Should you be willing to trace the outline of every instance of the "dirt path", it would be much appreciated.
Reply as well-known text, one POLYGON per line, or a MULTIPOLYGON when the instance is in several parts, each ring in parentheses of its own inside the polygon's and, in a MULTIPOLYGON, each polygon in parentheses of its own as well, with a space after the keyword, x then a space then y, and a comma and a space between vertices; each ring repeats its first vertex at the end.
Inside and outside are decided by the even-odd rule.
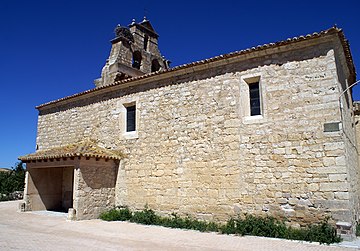
POLYGON ((125 222, 104 222, 100 220, 76 221, 67 221, 65 215, 60 213, 34 212, 29 212, 23 213, 17 212, 18 201, 12 202, 0 202, 0 250, 242 250, 246 251, 267 250, 300 250, 323 251, 327 250, 332 251, 345 250, 349 251, 358 249, 335 246, 329 246, 312 243, 304 243, 296 241, 283 240, 249 236, 244 237, 221 235, 214 233, 202 233, 195 231, 171 229, 155 226, 146 226, 125 222))

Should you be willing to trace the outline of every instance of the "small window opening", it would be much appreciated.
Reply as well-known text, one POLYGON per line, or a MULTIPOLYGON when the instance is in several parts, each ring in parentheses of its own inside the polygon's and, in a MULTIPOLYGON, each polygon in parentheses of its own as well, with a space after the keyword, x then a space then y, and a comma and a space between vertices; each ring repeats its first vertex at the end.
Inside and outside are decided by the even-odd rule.
POLYGON ((152 59, 151 72, 155 72, 159 70, 160 70, 161 67, 157 59, 154 59, 153 61, 152 59))
POLYGON ((142 57, 140 52, 139 51, 135 51, 133 54, 132 67, 138 69, 140 69, 142 57))
POLYGON ((250 112, 251 116, 260 115, 261 115, 260 101, 260 97, 259 82, 257 82, 249 84, 249 88, 250 106, 250 112))
POLYGON ((137 106, 134 105, 126 107, 126 112, 127 110, 126 117, 126 132, 129 132, 136 131, 136 107, 137 106))
POLYGON ((148 35, 145 35, 144 38, 144 50, 147 51, 149 38, 148 35))

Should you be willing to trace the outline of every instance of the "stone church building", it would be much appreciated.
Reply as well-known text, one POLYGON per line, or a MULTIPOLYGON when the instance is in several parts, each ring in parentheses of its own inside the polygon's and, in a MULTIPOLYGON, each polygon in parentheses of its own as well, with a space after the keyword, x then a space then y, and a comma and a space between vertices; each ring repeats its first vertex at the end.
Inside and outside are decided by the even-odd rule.
POLYGON ((95 88, 37 106, 38 112, 37 152, 18 158, 26 163, 25 210, 54 210, 71 211, 72 218, 79 220, 96 218, 102 212, 115 206, 127 206, 134 210, 141 210, 146 205, 160 214, 176 213, 213 221, 224 221, 238 214, 270 215, 287 218, 290 224, 297 226, 317 222, 326 217, 344 233, 352 234, 359 219, 360 202, 359 163, 359 117, 360 103, 353 103, 350 86, 357 80, 349 45, 342 30, 334 27, 324 31, 251 48, 171 68, 168 61, 160 53, 158 46, 158 35, 148 20, 138 23, 134 21, 127 27, 117 26, 110 54, 94 87, 95 88))

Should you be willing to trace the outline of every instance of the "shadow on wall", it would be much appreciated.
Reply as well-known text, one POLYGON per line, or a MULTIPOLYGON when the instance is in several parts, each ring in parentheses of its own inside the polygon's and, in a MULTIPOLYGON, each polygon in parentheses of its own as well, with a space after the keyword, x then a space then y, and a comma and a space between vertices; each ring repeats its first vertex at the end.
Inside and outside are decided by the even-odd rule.
POLYGON ((31 181, 28 187, 28 196, 30 196, 31 204, 31 208, 33 211, 40 210, 63 211, 62 206, 62 198, 63 172, 63 168, 58 168, 33 168, 28 170, 31 181))
POLYGON ((92 159, 87 160, 83 160, 80 168, 81 176, 86 186, 92 189, 111 188, 115 188, 116 180, 118 171, 119 161, 110 160, 106 161, 102 159, 98 160, 92 159))

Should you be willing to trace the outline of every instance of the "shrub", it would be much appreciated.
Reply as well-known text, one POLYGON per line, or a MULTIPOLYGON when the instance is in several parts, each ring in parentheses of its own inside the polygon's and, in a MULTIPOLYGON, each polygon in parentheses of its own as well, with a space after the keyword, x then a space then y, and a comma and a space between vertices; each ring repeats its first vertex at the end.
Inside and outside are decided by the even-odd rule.
MULTIPOLYGON (((231 218, 226 224, 220 225, 213 222, 207 222, 194 219, 189 216, 183 218, 174 213, 169 217, 161 217, 155 214, 153 210, 149 209, 146 205, 144 210, 132 213, 127 207, 120 209, 113 209, 100 215, 100 218, 104 220, 122 220, 120 221, 128 220, 132 222, 148 225, 159 225, 172 228, 188 229, 197 230, 203 232, 209 231, 218 232, 225 234, 250 235, 298 240, 311 241, 309 242, 315 241, 328 244, 341 241, 341 239, 336 233, 336 229, 328 223, 328 218, 319 224, 310 225, 304 228, 298 229, 288 226, 282 221, 270 216, 263 217, 248 215, 244 217, 231 218)), ((358 226, 357 231, 360 231, 358 226)))
POLYGON ((360 236, 360 224, 357 224, 356 229, 356 236, 360 236))
POLYGON ((210 232, 208 231, 214 232, 218 232, 219 228, 218 224, 211 222, 199 221, 201 220, 194 219, 189 216, 188 216, 184 218, 179 217, 177 214, 173 213, 170 217, 162 217, 160 220, 159 225, 172 228, 188 229, 197 230, 203 232, 210 232))
POLYGON ((308 226, 308 227, 305 231, 307 230, 307 232, 305 240, 308 241, 316 241, 321 243, 321 244, 325 243, 328 244, 341 241, 341 239, 337 234, 336 229, 328 223, 328 219, 326 219, 319 224, 313 225, 308 226))
POLYGON ((116 209, 112 209, 106 212, 104 212, 100 215, 100 219, 107 221, 126 221, 131 220, 132 216, 133 216, 130 210, 126 207, 122 208, 116 209))
POLYGON ((341 240, 340 236, 337 235, 336 230, 335 228, 328 223, 328 219, 324 219, 320 224, 313 224, 309 225, 306 227, 301 229, 297 229, 289 227, 286 232, 284 237, 282 238, 297 240, 302 240, 312 242, 314 241, 319 243, 322 244, 326 243, 327 244, 338 242, 342 241, 341 240))
POLYGON ((258 217, 250 215, 246 215, 245 218, 230 219, 221 230, 223 233, 230 234, 248 235, 263 236, 269 237, 282 238, 285 234, 287 228, 285 224, 281 221, 277 220, 273 217, 267 216, 269 217, 258 217))
POLYGON ((273 217, 268 216, 266 217, 258 217, 250 215, 246 215, 244 218, 230 219, 225 225, 221 227, 221 232, 226 234, 230 234, 249 235, 270 237, 291 239, 296 240, 301 240, 313 242, 313 241, 320 242, 320 245, 324 243, 328 244, 341 241, 341 238, 337 234, 335 228, 328 223, 328 219, 324 220, 319 224, 313 224, 308 226, 304 228, 298 229, 291 227, 287 227, 284 222, 278 220, 273 217))
POLYGON ((129 220, 132 222, 148 225, 158 225, 158 224, 160 221, 160 217, 156 215, 154 211, 150 209, 147 208, 147 206, 145 206, 145 209, 141 211, 134 212, 133 217, 129 220))

